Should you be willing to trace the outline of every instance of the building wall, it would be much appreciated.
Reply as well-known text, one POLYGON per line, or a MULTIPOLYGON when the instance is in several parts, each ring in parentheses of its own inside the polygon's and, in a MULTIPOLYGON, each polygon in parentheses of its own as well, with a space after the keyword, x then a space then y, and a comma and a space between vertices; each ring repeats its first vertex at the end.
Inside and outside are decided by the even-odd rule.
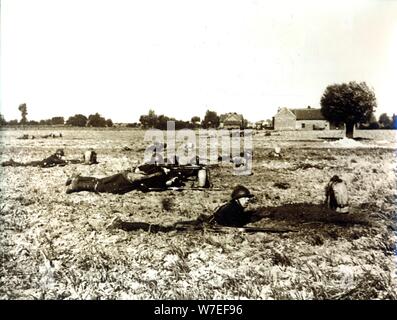
POLYGON ((293 114, 288 110, 284 108, 283 107, 274 117, 274 129, 277 130, 295 130, 296 128, 296 118, 294 114, 293 114))
POLYGON ((344 123, 338 125, 333 123, 331 123, 330 128, 332 130, 345 130, 345 124, 342 124, 344 123))
POLYGON ((228 129, 240 129, 242 126, 243 125, 241 121, 240 122, 236 121, 225 121, 223 124, 223 128, 228 129))
POLYGON ((225 124, 223 128, 226 129, 240 129, 241 127, 241 125, 235 125, 229 124, 225 124))
POLYGON ((314 130, 315 126, 318 130, 320 128, 324 128, 324 130, 328 130, 330 129, 330 125, 328 121, 324 120, 297 120, 296 123, 296 129, 299 130, 314 130))

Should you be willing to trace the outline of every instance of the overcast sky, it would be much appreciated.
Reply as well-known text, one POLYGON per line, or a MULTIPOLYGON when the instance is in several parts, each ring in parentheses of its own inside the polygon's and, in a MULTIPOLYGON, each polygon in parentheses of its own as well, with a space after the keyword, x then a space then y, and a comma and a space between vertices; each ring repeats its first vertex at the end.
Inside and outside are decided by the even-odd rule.
POLYGON ((397 113, 397 1, 339 1, 181 0, 107 0, 1 0, 1 100, 0 111, 7 120, 19 118, 18 104, 27 102, 29 120, 37 120, 58 116, 68 117, 77 113, 89 114, 97 112, 117 122, 134 122, 151 107, 158 114, 163 114, 186 120, 196 115, 202 118, 208 108, 219 113, 233 111, 241 113, 251 122, 273 117, 278 107, 320 107, 320 98, 327 85, 350 81, 364 81, 374 89, 378 100, 378 112, 397 113))

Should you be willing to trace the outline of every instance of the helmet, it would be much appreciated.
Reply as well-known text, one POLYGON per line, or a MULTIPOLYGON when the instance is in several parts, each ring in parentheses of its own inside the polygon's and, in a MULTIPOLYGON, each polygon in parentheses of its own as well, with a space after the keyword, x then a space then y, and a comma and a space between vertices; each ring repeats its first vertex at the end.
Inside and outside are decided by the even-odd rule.
POLYGON ((340 182, 338 183, 342 182, 342 178, 341 180, 340 177, 338 175, 334 175, 330 180, 330 182, 340 182))
POLYGON ((231 195, 232 199, 235 200, 239 199, 240 198, 246 197, 250 198, 254 197, 254 195, 250 193, 250 191, 245 187, 241 185, 239 185, 235 187, 231 195))
POLYGON ((60 156, 64 156, 64 150, 62 149, 57 149, 55 153, 55 154, 60 156))

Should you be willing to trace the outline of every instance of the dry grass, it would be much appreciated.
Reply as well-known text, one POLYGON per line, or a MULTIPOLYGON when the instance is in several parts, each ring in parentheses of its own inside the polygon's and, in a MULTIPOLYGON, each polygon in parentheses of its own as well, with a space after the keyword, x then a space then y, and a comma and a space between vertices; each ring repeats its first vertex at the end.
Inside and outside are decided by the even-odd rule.
MULTIPOLYGON (((31 168, 0 168, 0 299, 282 299, 396 299, 395 231, 396 193, 395 149, 373 146, 374 140, 363 141, 363 148, 355 149, 335 148, 315 137, 320 133, 303 133, 299 136, 280 132, 267 137, 263 131, 254 135, 254 176, 233 177, 231 164, 220 165, 211 172, 214 185, 221 190, 150 193, 132 192, 122 196, 118 195, 86 193, 66 194, 64 183, 71 174, 106 176, 129 168, 141 160, 145 144, 141 131, 90 131, 64 130, 62 139, 16 140, 21 131, 1 131, 1 159, 26 161, 43 158, 59 147, 65 148, 66 156, 79 157, 83 150, 92 147, 97 151, 99 164, 95 166, 72 165, 47 169, 31 168), (267 217, 254 224, 258 226, 293 227, 300 232, 280 234, 247 234, 232 230, 226 233, 212 233, 208 230, 182 233, 175 232, 151 234, 141 231, 127 233, 120 230, 107 230, 106 225, 116 216, 128 220, 167 224, 195 218, 202 213, 209 213, 225 201, 235 184, 245 184, 257 197, 251 208, 261 210, 267 217), (335 173, 347 180, 351 194, 352 215, 343 216, 330 212, 322 206, 324 186, 335 173), (282 147, 283 159, 274 159, 267 156, 276 144, 282 147)), ((371 133, 361 132, 365 138, 371 133)))

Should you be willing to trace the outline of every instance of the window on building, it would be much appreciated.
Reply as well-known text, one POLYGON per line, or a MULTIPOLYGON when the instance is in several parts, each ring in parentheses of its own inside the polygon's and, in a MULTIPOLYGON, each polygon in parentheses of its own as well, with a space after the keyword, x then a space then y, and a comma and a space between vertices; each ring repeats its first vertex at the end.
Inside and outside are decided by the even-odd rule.
POLYGON ((305 123, 302 123, 301 126, 302 129, 305 128, 305 123))

